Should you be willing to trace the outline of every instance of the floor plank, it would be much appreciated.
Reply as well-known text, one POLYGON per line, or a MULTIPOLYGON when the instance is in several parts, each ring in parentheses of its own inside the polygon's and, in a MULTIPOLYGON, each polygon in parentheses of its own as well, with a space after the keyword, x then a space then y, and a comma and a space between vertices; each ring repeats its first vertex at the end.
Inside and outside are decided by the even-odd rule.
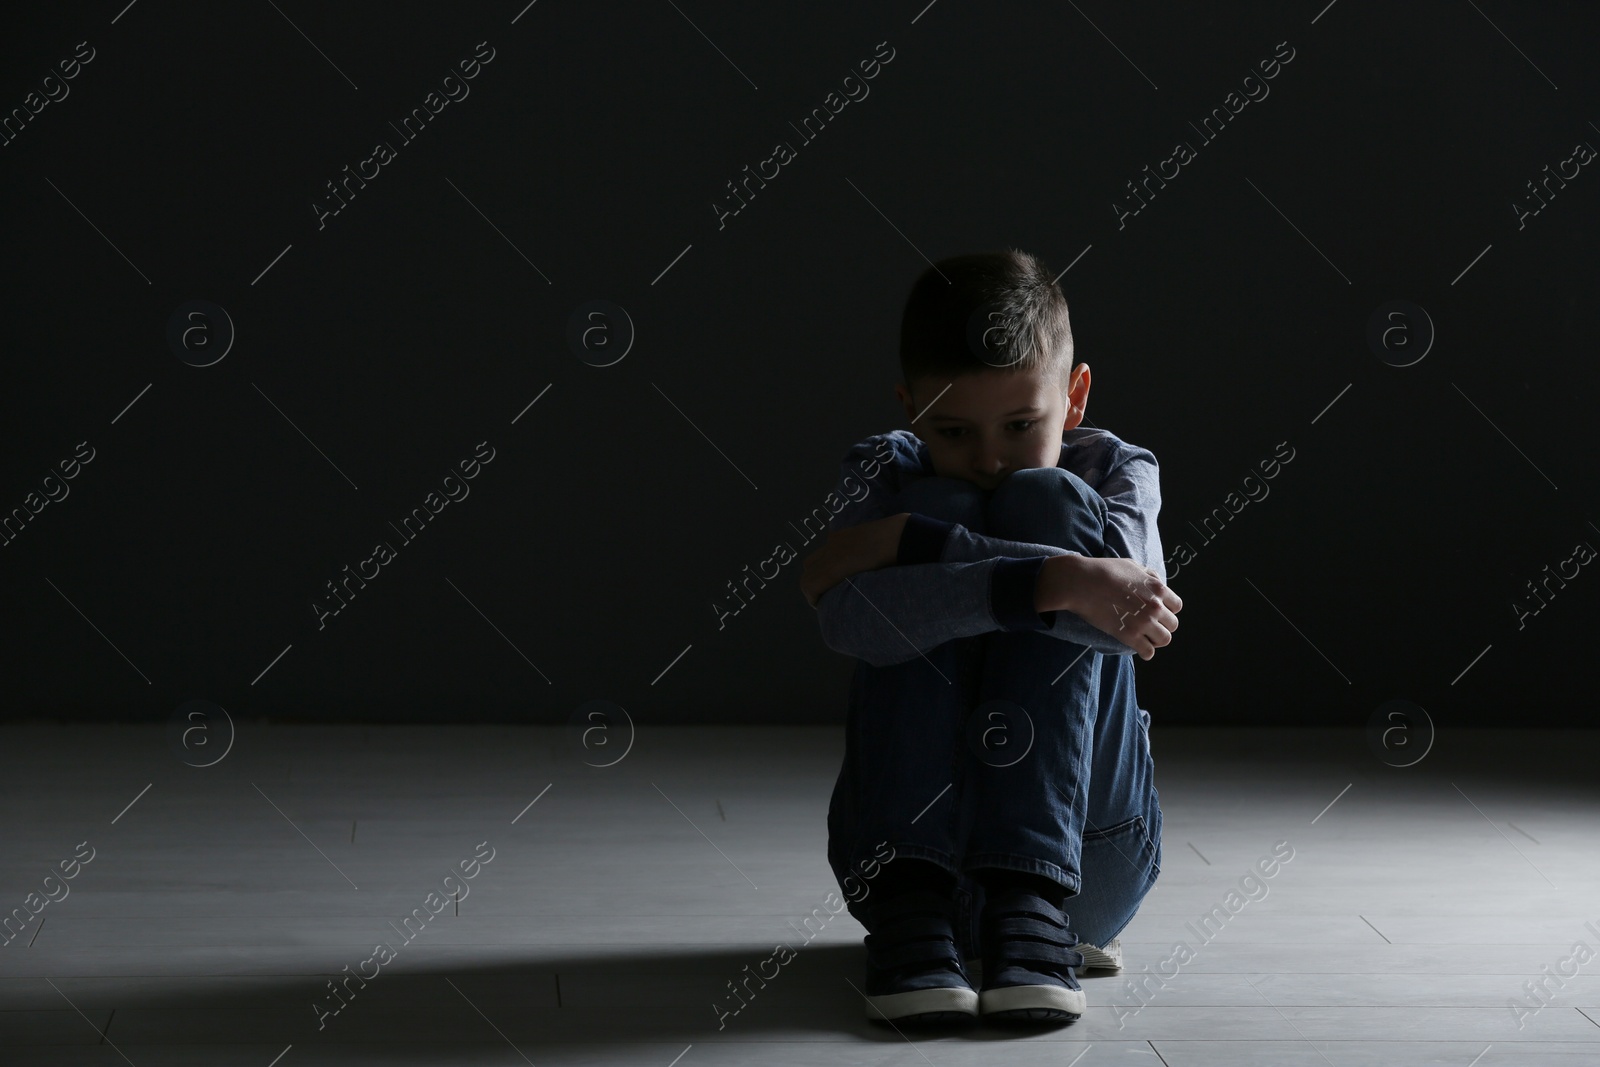
POLYGON ((1127 973, 1084 975, 1089 1011, 1068 1027, 1011 1030, 987 1025, 905 1034, 867 1021, 860 996, 863 928, 846 912, 832 913, 824 815, 843 748, 836 728, 641 728, 627 757, 612 768, 586 767, 560 730, 500 727, 292 727, 242 723, 235 753, 213 768, 187 768, 166 748, 160 727, 0 725, 0 812, 8 834, 0 866, 0 906, 14 909, 15 938, 0 947, 0 1042, 5 1062, 67 1064, 326 1064, 672 1064, 773 1064, 990 1063, 1001 1050, 1007 1063, 1200 1067, 1246 1064, 1586 1064, 1600 1061, 1600 957, 1576 963, 1574 945, 1600 950, 1600 794, 1592 771, 1600 744, 1595 731, 1442 731, 1426 762, 1403 770, 1381 765, 1356 730, 1152 730, 1165 827, 1162 876, 1124 937, 1127 973), (1296 851, 1257 898, 1228 913, 1224 896, 1280 841, 1296 851), (726 990, 784 942, 797 956, 734 1013, 726 990), (59 897, 31 912, 23 903, 85 841, 95 849, 59 897), (330 982, 360 969, 381 941, 395 958, 333 1000, 330 982), (1194 953, 1175 974, 1162 967, 1178 940, 1194 953), (493 849, 467 880, 459 863, 493 849))

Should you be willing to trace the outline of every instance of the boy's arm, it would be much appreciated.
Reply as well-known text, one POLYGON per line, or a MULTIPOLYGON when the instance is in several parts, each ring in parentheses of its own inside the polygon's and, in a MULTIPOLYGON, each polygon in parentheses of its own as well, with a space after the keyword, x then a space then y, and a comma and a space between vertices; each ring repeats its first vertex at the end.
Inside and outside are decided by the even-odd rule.
POLYGON ((1129 446, 1125 457, 1109 470, 1098 491, 1107 504, 1107 521, 1105 535, 1107 554, 1135 560, 1157 573, 1163 585, 1167 578, 1157 520, 1161 504, 1158 462, 1150 450, 1129 446))
MULTIPOLYGON (((909 566, 910 554, 919 551, 903 531, 896 565, 860 572, 826 590, 815 604, 822 636, 828 648, 882 666, 911 659, 948 640, 999 629, 1038 629, 1042 623, 1034 601, 1038 568, 1044 559, 1029 545, 992 539, 996 546, 1016 545, 1020 558, 997 551, 977 559, 961 561, 931 559, 909 566)), ((901 486, 901 470, 891 461, 878 465, 884 454, 869 447, 871 439, 853 447, 842 461, 837 491, 829 498, 841 502, 828 519, 827 530, 831 532, 886 517, 901 486)), ((1096 629, 1096 640, 1114 654, 1132 651, 1096 629)), ((1064 550, 1046 546, 1046 554, 1064 554, 1064 550)), ((927 517, 914 514, 907 524, 927 517)))
MULTIPOLYGON (((964 527, 912 513, 902 531, 896 565, 860 572, 824 592, 815 604, 824 643, 838 653, 863 659, 876 667, 907 661, 949 640, 997 630, 1042 630, 1113 656, 1134 654, 1130 647, 1069 611, 1037 612, 1038 571, 1049 555, 1073 555, 1065 549, 973 534, 964 527), (934 546, 929 536, 943 530, 944 541, 934 546), (973 553, 974 559, 949 558, 956 553, 973 553), (929 558, 935 546, 944 558, 929 558)), ((863 494, 851 479, 867 453, 858 444, 843 461, 839 498, 851 498, 827 523, 830 532, 884 518, 899 490, 899 469, 872 479, 874 490, 863 494)))
MULTIPOLYGON (((1164 585, 1166 576, 1157 523, 1160 505, 1159 466, 1150 450, 1128 446, 1096 490, 1108 506, 1103 546, 1094 556, 1130 558, 1155 571, 1164 585)), ((1018 558, 1031 564, 1035 575, 1047 556, 1079 554, 1053 545, 1013 541, 975 533, 963 525, 918 514, 910 515, 902 532, 899 562, 908 564, 972 562, 998 556, 1018 558)), ((1134 650, 1069 610, 1041 611, 1037 626, 1015 628, 1032 629, 1112 655, 1132 654, 1134 650)))
MULTIPOLYGON (((1158 572, 1164 584, 1166 576, 1157 523, 1160 504, 1159 467, 1152 453, 1145 449, 1130 449, 1095 489, 1108 506, 1104 543, 1095 556, 1130 558, 1158 572)), ((958 523, 946 522, 926 515, 912 514, 901 535, 900 563, 973 562, 998 556, 1029 557, 1078 553, 1052 545, 1013 541, 977 533, 958 523)))
MULTIPOLYGON (((816 605, 824 642, 830 648, 880 667, 909 660, 949 640, 997 630, 1008 632, 1024 630, 1047 632, 1111 655, 1132 654, 1132 649, 1068 611, 1043 613, 1055 617, 1055 629, 1049 629, 1035 605, 1038 570, 1047 557, 1042 555, 1029 558, 999 557, 973 562, 894 565, 855 574, 824 592, 816 605)), ((1054 548, 1053 554, 1071 554, 1054 548)))
MULTIPOLYGON (((1042 632, 1112 655, 1133 654, 1133 649, 1068 610, 1037 612, 1035 597, 1040 569, 1048 556, 1076 554, 1058 547, 987 537, 956 524, 913 513, 902 532, 897 565, 861 572, 827 590, 816 604, 824 641, 830 648, 880 666, 906 661, 948 640, 996 630, 1042 632)), ((1101 482, 1108 508, 1105 556, 1120 555, 1119 548, 1165 576, 1153 523, 1159 503, 1154 455, 1136 449, 1101 482)), ((833 516, 828 525, 831 531, 885 516, 899 480, 891 476, 883 494, 869 494, 833 516)), ((845 459, 843 475, 849 475, 859 446, 845 459)))

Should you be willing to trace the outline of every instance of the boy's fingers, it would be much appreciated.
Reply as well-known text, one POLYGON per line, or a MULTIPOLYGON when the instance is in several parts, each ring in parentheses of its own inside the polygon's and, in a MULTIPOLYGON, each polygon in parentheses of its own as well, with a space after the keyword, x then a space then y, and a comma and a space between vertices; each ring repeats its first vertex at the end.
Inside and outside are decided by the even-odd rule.
POLYGON ((1172 642, 1169 630, 1150 619, 1148 626, 1139 634, 1141 648, 1147 644, 1151 655, 1144 658, 1148 659, 1153 655, 1155 650, 1172 642))
POLYGON ((1150 577, 1147 587, 1152 594, 1149 599, 1159 601, 1174 612, 1181 610, 1183 600, 1152 570, 1146 567, 1146 572, 1150 577))
POLYGON ((1179 624, 1174 608, 1161 600, 1144 600, 1140 612, 1145 613, 1151 622, 1167 631, 1175 630, 1179 624))

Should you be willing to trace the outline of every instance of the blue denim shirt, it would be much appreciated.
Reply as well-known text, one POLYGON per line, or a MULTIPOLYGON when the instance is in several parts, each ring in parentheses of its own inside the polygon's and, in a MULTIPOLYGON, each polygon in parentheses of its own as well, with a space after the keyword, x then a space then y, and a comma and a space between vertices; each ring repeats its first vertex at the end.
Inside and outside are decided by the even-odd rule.
MULTIPOLYGON (((858 573, 825 592, 816 605, 822 637, 827 647, 879 667, 908 660, 952 639, 993 631, 1037 631, 1111 655, 1132 655, 1134 650, 1069 610, 1039 612, 1034 609, 1037 574, 1047 556, 1077 554, 1056 546, 1014 541, 978 534, 961 525, 913 513, 902 533, 896 565, 858 573)), ((1081 426, 1065 433, 1058 462, 1100 494, 1108 507, 1103 556, 1135 559, 1167 580, 1156 520, 1160 505, 1159 470, 1154 454, 1101 429, 1081 426)), ((837 489, 827 499, 829 532, 889 516, 893 498, 908 481, 935 474, 926 443, 906 429, 873 436, 851 448, 843 460, 837 489)))

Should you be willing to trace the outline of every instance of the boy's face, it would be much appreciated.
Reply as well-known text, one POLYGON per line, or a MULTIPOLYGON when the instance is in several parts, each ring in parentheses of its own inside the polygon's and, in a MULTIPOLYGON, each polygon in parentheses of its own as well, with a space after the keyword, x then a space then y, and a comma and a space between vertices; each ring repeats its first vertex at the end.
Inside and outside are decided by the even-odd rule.
POLYGON ((985 369, 947 379, 918 379, 912 383, 915 399, 902 383, 895 390, 912 422, 911 429, 928 446, 936 475, 967 480, 990 492, 1016 470, 1058 466, 1063 434, 1079 425, 1084 413, 1091 379, 1088 364, 1074 364, 1065 395, 1054 378, 1046 379, 1040 370, 1021 371, 985 369))

